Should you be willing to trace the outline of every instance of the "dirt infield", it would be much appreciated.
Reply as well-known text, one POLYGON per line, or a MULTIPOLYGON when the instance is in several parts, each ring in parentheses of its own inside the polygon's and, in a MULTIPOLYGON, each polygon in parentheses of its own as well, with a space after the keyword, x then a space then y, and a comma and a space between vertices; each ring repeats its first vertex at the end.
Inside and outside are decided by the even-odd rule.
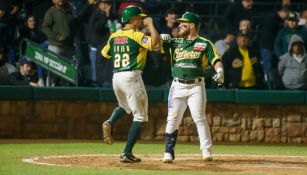
POLYGON ((251 155, 214 155, 214 161, 210 162, 202 162, 200 155, 192 154, 178 155, 175 162, 171 164, 165 164, 161 162, 163 156, 159 155, 136 155, 142 157, 142 162, 137 164, 121 163, 119 160, 119 155, 104 155, 100 154, 98 155, 82 155, 60 156, 37 157, 33 158, 23 159, 24 162, 51 166, 81 167, 93 168, 135 169, 151 170, 172 171, 185 171, 208 172, 222 172, 255 173, 278 174, 307 174, 307 156, 273 156, 251 155))

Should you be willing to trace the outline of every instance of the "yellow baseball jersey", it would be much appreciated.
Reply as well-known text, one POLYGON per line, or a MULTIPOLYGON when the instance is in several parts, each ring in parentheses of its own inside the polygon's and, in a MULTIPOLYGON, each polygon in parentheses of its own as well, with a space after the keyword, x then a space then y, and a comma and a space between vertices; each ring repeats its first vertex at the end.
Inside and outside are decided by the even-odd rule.
POLYGON ((102 49, 101 53, 104 57, 108 59, 112 58, 113 64, 113 71, 116 72, 128 71, 139 70, 143 70, 145 65, 146 61, 147 50, 152 50, 152 41, 151 37, 147 36, 142 32, 138 32, 132 29, 121 29, 111 35, 106 46, 102 49))

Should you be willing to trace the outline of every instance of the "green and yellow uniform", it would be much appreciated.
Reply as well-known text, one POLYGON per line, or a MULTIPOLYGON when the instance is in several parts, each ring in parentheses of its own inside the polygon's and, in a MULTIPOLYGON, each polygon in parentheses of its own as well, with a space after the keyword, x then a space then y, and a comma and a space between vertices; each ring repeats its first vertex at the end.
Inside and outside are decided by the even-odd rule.
POLYGON ((104 57, 109 59, 112 58, 114 68, 114 72, 130 71, 137 70, 143 70, 145 65, 146 61, 147 50, 152 50, 151 45, 151 38, 147 36, 143 33, 134 31, 133 29, 125 30, 127 29, 121 29, 111 35, 107 44, 103 49, 101 53, 104 57))
POLYGON ((193 79, 205 76, 205 69, 209 61, 212 65, 218 60, 220 60, 219 56, 215 48, 212 43, 208 40, 202 37, 198 37, 194 40, 187 40, 183 38, 174 38, 168 43, 164 43, 163 46, 164 52, 170 53, 172 74, 174 78, 182 79, 185 80, 189 79, 193 79))
POLYGON ((187 107, 189 107, 193 120, 195 123, 199 137, 200 146, 200 150, 202 150, 203 160, 212 160, 211 148, 212 144, 211 134, 208 123, 206 119, 206 95, 204 79, 205 75, 205 70, 208 63, 215 64, 220 59, 215 47, 210 41, 204 38, 197 36, 195 32, 192 34, 190 26, 185 27, 186 23, 193 23, 197 27, 196 32, 200 27, 201 21, 199 15, 191 12, 186 12, 176 21, 180 21, 179 30, 184 30, 191 33, 186 33, 187 35, 183 38, 174 38, 169 41, 167 39, 163 44, 163 52, 167 53, 170 56, 172 73, 174 80, 169 90, 168 103, 168 110, 167 123, 165 131, 165 149, 164 156, 162 161, 166 163, 171 163, 175 158, 175 149, 176 141, 180 124, 183 118, 184 113, 187 107), (195 35, 195 40, 186 40, 187 36, 194 37, 195 35))
MULTIPOLYGON (((122 23, 125 24, 125 28, 113 33, 110 37, 106 45, 101 52, 104 57, 108 59, 112 58, 113 66, 113 73, 114 71, 112 82, 114 92, 118 102, 118 107, 114 109, 109 119, 103 123, 103 133, 104 141, 108 144, 113 144, 113 139, 111 134, 112 128, 116 122, 125 116, 125 114, 130 114, 132 111, 133 117, 133 121, 129 130, 127 143, 125 146, 124 150, 120 156, 120 161, 132 163, 140 162, 142 160, 132 155, 132 150, 140 134, 143 122, 148 122, 148 99, 143 80, 141 74, 146 62, 147 50, 152 50, 152 39, 153 38, 135 30, 139 28, 142 21, 142 18, 147 16, 141 12, 141 8, 137 6, 128 6, 123 9, 121 16, 122 23)), ((156 29, 152 26, 152 19, 148 17, 147 24, 144 20, 144 25, 150 25, 150 34, 155 37, 154 40, 158 40, 156 29)), ((156 49, 156 44, 154 44, 154 49, 156 49)))

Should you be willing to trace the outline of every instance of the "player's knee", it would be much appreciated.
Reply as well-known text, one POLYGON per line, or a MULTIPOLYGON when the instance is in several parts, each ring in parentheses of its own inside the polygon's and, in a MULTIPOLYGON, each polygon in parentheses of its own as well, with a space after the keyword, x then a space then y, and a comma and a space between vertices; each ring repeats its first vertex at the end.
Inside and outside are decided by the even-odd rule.
POLYGON ((171 125, 168 123, 166 127, 165 133, 166 133, 170 134, 175 132, 175 131, 179 129, 179 125, 174 126, 176 125, 171 125))
POLYGON ((123 108, 119 106, 116 108, 115 107, 116 112, 121 113, 124 115, 126 115, 130 113, 126 113, 128 112, 123 108))
POLYGON ((118 106, 115 110, 123 115, 127 115, 131 113, 131 110, 118 106))
POLYGON ((177 125, 179 128, 179 126, 181 122, 182 121, 178 121, 175 119, 167 119, 167 125, 172 127, 173 128, 177 128, 177 125))
POLYGON ((141 122, 144 123, 144 122, 148 122, 148 116, 138 115, 134 115, 133 121, 141 122))
POLYGON ((199 124, 203 124, 205 122, 206 118, 205 116, 200 116, 202 117, 197 117, 196 119, 196 117, 193 119, 196 125, 199 124))

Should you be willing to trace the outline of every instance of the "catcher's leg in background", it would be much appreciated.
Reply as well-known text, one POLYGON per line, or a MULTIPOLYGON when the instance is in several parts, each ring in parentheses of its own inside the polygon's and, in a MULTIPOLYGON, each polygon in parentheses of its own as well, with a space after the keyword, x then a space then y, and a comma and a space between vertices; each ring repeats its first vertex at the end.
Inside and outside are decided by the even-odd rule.
POLYGON ((190 91, 191 93, 190 97, 188 99, 188 103, 191 113, 193 119, 196 125, 199 137, 200 143, 200 149, 202 150, 203 160, 205 161, 209 161, 213 159, 212 157, 211 150, 212 142, 211 135, 208 123, 206 119, 205 111, 206 107, 206 94, 205 89, 201 86, 196 86, 190 91))
POLYGON ((186 99, 184 97, 185 92, 184 87, 178 87, 172 86, 170 90, 168 102, 168 113, 166 129, 165 134, 165 149, 164 156, 162 162, 167 163, 172 163, 175 158, 175 147, 178 133, 178 129, 180 124, 183 117, 183 115, 187 107, 186 99))

